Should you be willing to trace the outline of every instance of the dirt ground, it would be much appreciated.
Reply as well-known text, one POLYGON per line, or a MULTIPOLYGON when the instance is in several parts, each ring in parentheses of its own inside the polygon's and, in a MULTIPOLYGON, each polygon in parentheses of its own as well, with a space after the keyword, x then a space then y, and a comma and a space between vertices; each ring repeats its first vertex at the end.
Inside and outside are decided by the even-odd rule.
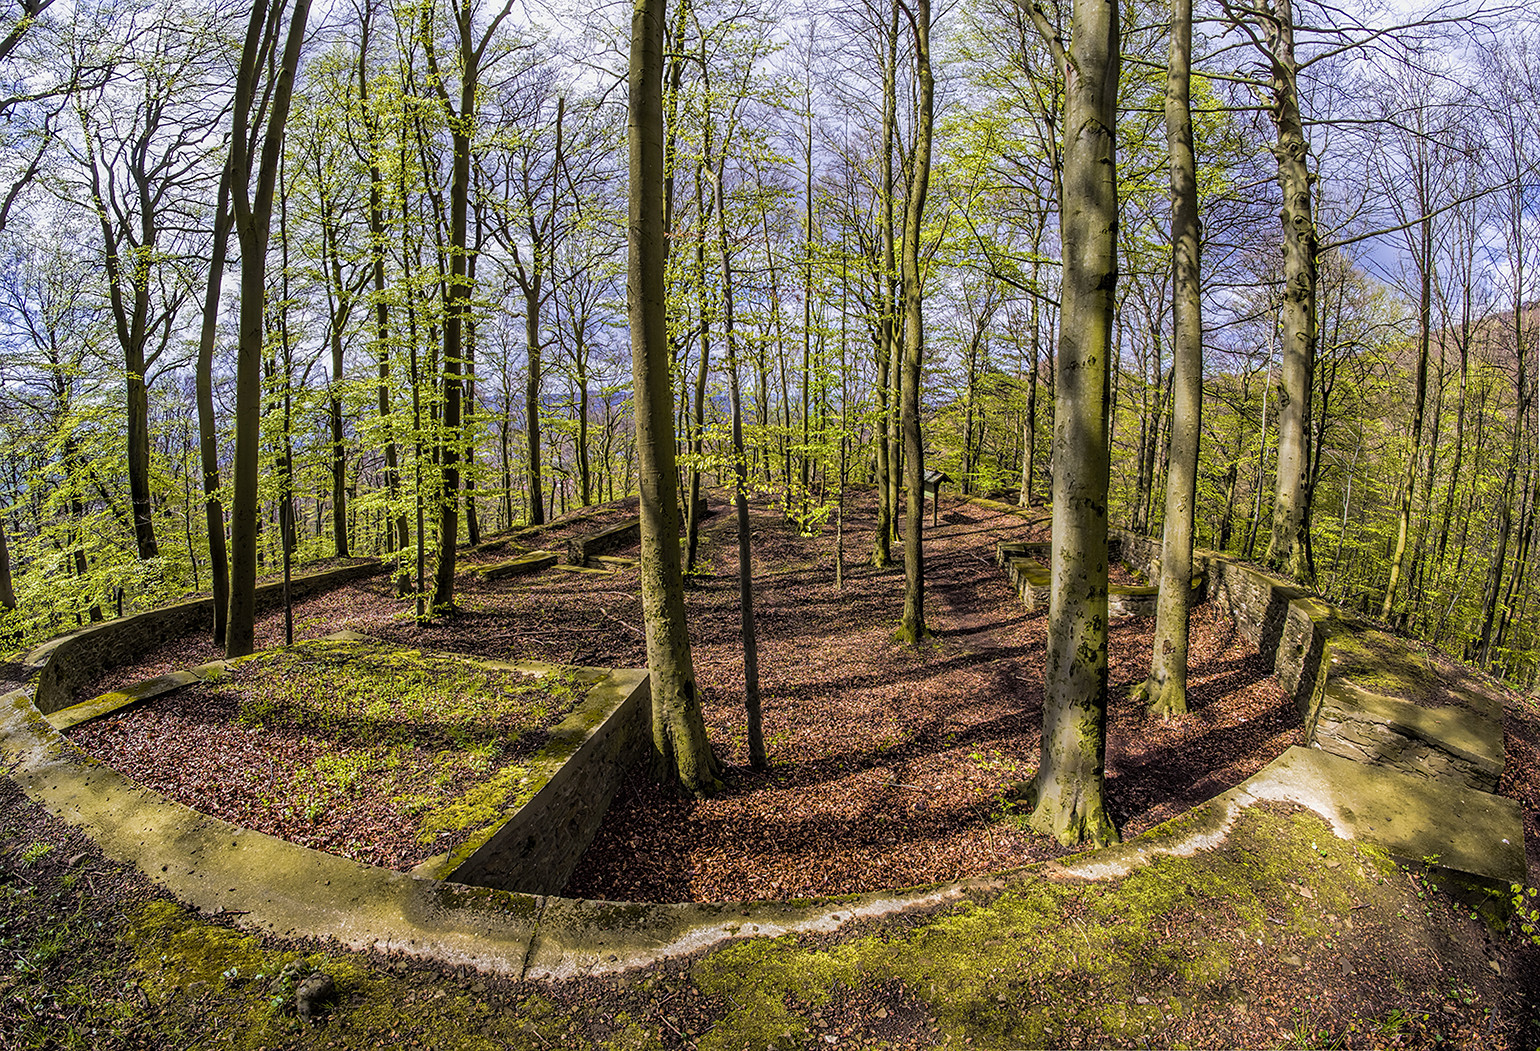
MULTIPOLYGON (((712 742, 727 764, 726 791, 706 800, 682 799, 638 772, 627 781, 567 891, 571 896, 642 901, 706 901, 843 894, 981 875, 1065 853, 1052 839, 1027 832, 1003 793, 1010 783, 1031 778, 1040 748, 1046 615, 1026 612, 993 557, 997 540, 1044 537, 1042 522, 954 498, 926 534, 927 642, 917 653, 891 640, 902 602, 902 568, 876 569, 864 564, 875 512, 866 500, 846 514, 846 579, 834 587, 835 529, 800 537, 766 500, 753 506, 756 620, 768 770, 756 772, 748 764, 738 612, 735 517, 728 509, 706 520, 688 599, 694 658, 712 742)), ((1112 813, 1125 835, 1136 834, 1241 781, 1300 738, 1295 709, 1254 651, 1225 621, 1200 608, 1192 622, 1191 715, 1169 722, 1148 719, 1127 694, 1146 675, 1153 619, 1125 617, 1113 621, 1109 644, 1108 788, 1112 813)), ((606 576, 558 571, 488 583, 469 571, 457 580, 462 613, 419 629, 384 579, 358 583, 297 605, 296 637, 344 628, 410 645, 486 656, 600 666, 644 664, 636 570, 606 576)), ((176 701, 167 698, 112 726, 78 735, 127 772, 223 818, 250 824, 253 806, 219 786, 266 780, 245 774, 251 747, 218 748, 212 735, 189 734, 176 701), (178 785, 167 785, 154 756, 137 747, 106 748, 104 733, 138 738, 176 736, 178 785)), ((210 642, 177 641, 81 690, 82 696, 217 656, 210 642)), ((576 526, 565 521, 518 538, 524 546, 558 549, 576 526)), ((353 787, 361 814, 385 809, 385 801, 367 798, 382 782, 367 780, 353 787)), ((628 507, 587 515, 580 529, 593 532, 633 511, 628 507)), ((289 819, 262 830, 314 842, 289 819)), ((471 566, 511 556, 501 549, 470 554, 471 566)), ((274 636, 278 618, 270 615, 258 635, 274 636)))
MULTIPOLYGON (((1528 1048, 1540 1046, 1540 953, 1514 936, 1490 931, 1419 873, 1381 864, 1378 889, 1345 907, 1315 908, 1340 880, 1339 858, 1291 870, 1257 888, 1266 947, 1234 954, 1222 980, 1179 984, 1164 953, 1238 939, 1232 902, 1200 895, 1162 908, 1144 949, 1118 948, 1138 982, 1105 980, 1074 966, 1049 985, 1021 986, 992 971, 978 978, 987 995, 937 992, 947 967, 934 933, 957 918, 913 917, 830 938, 782 939, 766 948, 794 972, 844 958, 847 944, 924 946, 927 977, 769 979, 750 969, 726 983, 724 953, 671 961, 618 977, 554 983, 514 982, 394 956, 240 933, 234 917, 194 917, 0 779, 0 1047, 367 1047, 412 1048, 1081 1046, 1528 1048), (286 1015, 272 973, 298 958, 338 975, 338 1002, 315 1024, 286 1015), (1057 1004, 1076 1026, 1025 1042, 1003 1022, 1023 997, 1057 1004), (725 1042, 755 1006, 793 1020, 783 1033, 725 1042), (1146 1012, 1136 1034, 1107 1020, 1112 1009, 1146 1012), (1308 929, 1291 921, 1313 908, 1308 929)), ((708 801, 679 801, 638 778, 625 786, 568 893, 624 899, 689 900, 840 893, 1000 870, 1059 853, 1057 846, 1025 832, 999 792, 1036 765, 1044 620, 1023 610, 991 557, 995 540, 1033 535, 1033 524, 999 511, 949 500, 927 546, 927 614, 932 637, 918 654, 892 643, 902 591, 902 571, 867 568, 870 507, 846 515, 846 587, 833 588, 834 529, 810 540, 794 535, 768 506, 755 507, 756 596, 770 771, 750 771, 743 726, 732 515, 708 519, 701 569, 689 593, 695 657, 714 743, 728 764, 728 791, 708 801)), ((1151 624, 1128 619, 1112 624, 1108 778, 1111 809, 1129 836, 1241 780, 1298 738, 1293 707, 1228 625, 1199 610, 1194 619, 1194 714, 1170 724, 1147 721, 1123 698, 1143 674, 1151 624)), ((384 580, 355 585, 300 605, 295 616, 302 637, 348 628, 405 644, 496 657, 608 666, 642 663, 635 573, 560 574, 488 584, 461 574, 461 615, 418 628, 384 580)), ((1523 803, 1535 886, 1540 712, 1532 701, 1510 697, 1505 791, 1523 803)), ((85 694, 218 656, 205 640, 183 639, 89 687, 85 694)), ((964 950, 994 961, 1010 931, 964 950)), ((277 641, 282 617, 270 614, 259 629, 259 645, 277 641)), ((1066 908, 1065 926, 1079 930, 1095 909, 1066 908)), ((1023 942, 1022 967, 1049 947, 1023 942)))

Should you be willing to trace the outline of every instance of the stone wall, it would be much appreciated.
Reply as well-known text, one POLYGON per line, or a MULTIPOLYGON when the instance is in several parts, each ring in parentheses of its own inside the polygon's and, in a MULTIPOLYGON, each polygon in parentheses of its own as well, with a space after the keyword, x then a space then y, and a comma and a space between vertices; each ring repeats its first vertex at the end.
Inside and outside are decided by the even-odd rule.
MULTIPOLYGON (((34 703, 45 716, 77 702, 75 691, 108 669, 130 663, 169 640, 192 633, 212 631, 213 606, 211 597, 203 597, 92 625, 38 645, 28 655, 24 663, 28 679, 35 679, 34 703)), ((385 573, 388 563, 370 560, 316 572, 297 575, 291 579, 290 594, 295 601, 334 588, 350 581, 385 573)), ((257 609, 269 608, 283 601, 282 581, 258 584, 256 591, 257 609)))
POLYGON ((559 895, 593 839, 627 770, 646 756, 651 740, 650 682, 644 670, 616 670, 594 687, 582 705, 552 731, 550 740, 535 761, 529 784, 521 795, 524 800, 502 823, 459 850, 432 874, 454 882, 536 894, 559 895))
MULTIPOLYGON (((1002 541, 997 544, 997 563, 1004 568, 1027 609, 1034 611, 1047 606, 1051 592, 1049 563, 1051 558, 1051 543, 1044 541, 1002 541)), ((1113 585, 1108 587, 1108 612, 1110 616, 1131 616, 1148 617, 1155 616, 1159 589, 1154 585, 1113 585)), ((1120 531, 1112 531, 1108 538, 1109 563, 1124 562, 1150 579, 1158 578, 1159 554, 1157 545, 1152 569, 1147 554, 1148 541, 1133 534, 1127 534, 1128 543, 1120 531)), ((1200 571, 1194 578, 1193 585, 1195 601, 1202 601, 1205 581, 1200 571)))
POLYGON ((568 560, 572 565, 585 566, 589 558, 607 554, 640 542, 640 518, 638 517, 596 533, 574 537, 567 541, 568 560))
MULTIPOLYGON (((1305 717, 1319 688, 1319 669, 1326 632, 1316 630, 1316 622, 1331 620, 1331 609, 1307 591, 1282 578, 1213 552, 1194 550, 1194 573, 1207 579, 1202 597, 1219 605, 1231 617, 1238 629, 1270 662, 1272 669, 1305 717)), ((1154 578, 1158 578, 1162 541, 1123 530, 1114 530, 1124 559, 1154 578)))
MULTIPOLYGON (((1456 673, 1434 671, 1429 661, 1404 641, 1344 613, 1291 581, 1217 553, 1199 550, 1194 553, 1195 568, 1207 568, 1207 598, 1226 612, 1242 635, 1256 646, 1301 713, 1306 745, 1365 764, 1399 770, 1419 778, 1494 791, 1505 761, 1500 700, 1471 677, 1460 675, 1457 685, 1433 683, 1456 673)), ((1158 568, 1160 540, 1117 530, 1124 558, 1158 568)))

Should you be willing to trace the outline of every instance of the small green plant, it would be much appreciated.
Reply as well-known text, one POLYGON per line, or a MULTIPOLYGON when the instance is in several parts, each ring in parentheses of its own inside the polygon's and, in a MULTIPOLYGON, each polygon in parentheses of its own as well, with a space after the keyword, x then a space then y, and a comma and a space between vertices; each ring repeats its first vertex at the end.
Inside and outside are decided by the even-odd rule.
POLYGON ((987 751, 974 750, 969 756, 981 771, 992 774, 1004 774, 1014 778, 1020 772, 1020 763, 1015 758, 1008 756, 996 747, 987 751))
POLYGON ((53 844, 42 841, 34 841, 21 851, 18 860, 21 867, 29 867, 36 864, 40 859, 55 849, 53 844))
POLYGON ((1294 1013, 1294 1020, 1288 1037, 1294 1046, 1313 1049, 1342 1047, 1342 1037, 1334 1037, 1329 1028, 1316 1027, 1308 1009, 1296 1009, 1294 1013))
POLYGON ((320 776, 334 785, 342 792, 351 792, 375 767, 370 754, 357 752, 348 752, 340 754, 324 754, 317 757, 314 762, 315 769, 320 776))
POLYGON ((1520 939, 1533 945, 1540 946, 1540 909, 1537 905, 1535 899, 1540 892, 1534 887, 1526 887, 1520 883, 1511 884, 1512 901, 1514 908, 1509 926, 1510 932, 1520 939))
POLYGON ((1399 1008, 1392 1008, 1385 1017, 1375 1022, 1375 1029, 1378 1035, 1385 1037, 1394 1037, 1400 1034, 1407 1021, 1407 1015, 1399 1008))

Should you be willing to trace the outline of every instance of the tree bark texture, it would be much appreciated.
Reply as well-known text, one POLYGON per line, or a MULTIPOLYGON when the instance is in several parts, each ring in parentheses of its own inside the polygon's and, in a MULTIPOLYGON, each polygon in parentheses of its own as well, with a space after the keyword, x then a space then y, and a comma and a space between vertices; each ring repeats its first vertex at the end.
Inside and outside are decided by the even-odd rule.
POLYGON ((200 460, 204 497, 213 608, 213 640, 222 645, 226 635, 229 595, 229 562, 225 539, 224 509, 219 494, 220 487, 217 431, 213 405, 212 362, 217 330, 217 319, 232 219, 230 208, 231 171, 228 162, 223 171, 216 201, 210 269, 207 281, 195 375, 195 393, 197 408, 200 460))
POLYGON ((243 656, 253 651, 254 637, 261 391, 260 363, 265 333, 265 271, 275 186, 294 81, 309 10, 309 0, 295 1, 273 92, 258 165, 255 194, 251 192, 252 156, 248 141, 248 125, 265 52, 277 46, 277 21, 284 7, 281 0, 269 23, 267 0, 255 0, 246 35, 235 96, 231 140, 232 200, 235 226, 241 249, 240 315, 236 373, 235 450, 233 472, 230 592, 225 650, 227 657, 243 656))
POLYGON ((1107 498, 1109 467, 1110 360, 1116 279, 1117 189, 1115 162, 1116 97, 1119 73, 1119 25, 1117 0, 1075 0, 1066 70, 1064 181, 1062 208, 1063 296, 1055 400, 1052 495, 1052 560, 1041 762, 1030 792, 1031 826, 1067 844, 1086 840, 1101 846, 1119 838, 1106 806, 1104 785, 1107 689, 1107 498))
POLYGON ((1185 714, 1195 501, 1202 405, 1202 340, 1200 242, 1201 236, 1190 93, 1192 0, 1173 0, 1165 108, 1172 194, 1173 290, 1173 347, 1172 405, 1161 569, 1151 670, 1143 691, 1151 714, 1166 717, 1185 714))
MULTIPOLYGON (((722 284, 723 330, 730 384, 734 477, 735 510, 737 519, 741 638, 744 660, 746 725, 751 765, 755 770, 766 770, 768 765, 762 726, 762 710, 757 661, 757 641, 753 604, 751 536, 747 496, 748 467, 743 433, 741 388, 734 334, 733 275, 725 209, 724 182, 726 168, 725 157, 718 162, 715 184, 715 205, 717 213, 722 284)), ((702 217, 702 238, 706 234, 702 217)))
POLYGON ((1272 530, 1265 560, 1268 565, 1303 582, 1309 577, 1302 534, 1309 527, 1306 515, 1309 422, 1312 381, 1317 341, 1317 233, 1313 222, 1309 149, 1300 117, 1291 0, 1274 0, 1271 10, 1259 16, 1272 67, 1273 117, 1277 132, 1276 154, 1283 205, 1280 215, 1283 234, 1284 289, 1279 318, 1281 346, 1276 477, 1272 530))
POLYGON ((661 776, 674 778, 686 792, 700 796, 719 786, 720 766, 708 743, 695 679, 685 616, 680 551, 676 460, 664 276, 668 248, 663 220, 664 148, 662 85, 665 0, 634 0, 628 74, 628 311, 632 351, 634 406, 641 527, 640 572, 650 676, 655 767, 661 776))
POLYGON ((919 646, 926 632, 923 608, 924 564, 923 560, 924 452, 920 421, 919 390, 924 349, 923 293, 919 259, 921 226, 930 170, 934 104, 934 85, 929 50, 930 0, 916 0, 913 27, 918 86, 918 103, 911 177, 907 195, 901 255, 904 314, 900 419, 904 450, 903 470, 906 489, 904 541, 905 573, 905 598, 899 638, 910 645, 919 646))

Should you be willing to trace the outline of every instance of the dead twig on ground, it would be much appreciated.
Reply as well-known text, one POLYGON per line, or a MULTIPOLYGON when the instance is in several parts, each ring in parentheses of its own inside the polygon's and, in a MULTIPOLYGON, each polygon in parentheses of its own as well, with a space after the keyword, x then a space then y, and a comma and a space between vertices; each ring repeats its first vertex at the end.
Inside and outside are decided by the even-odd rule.
POLYGON ((645 640, 645 632, 611 614, 608 610, 601 607, 600 612, 608 619, 618 624, 645 640))

